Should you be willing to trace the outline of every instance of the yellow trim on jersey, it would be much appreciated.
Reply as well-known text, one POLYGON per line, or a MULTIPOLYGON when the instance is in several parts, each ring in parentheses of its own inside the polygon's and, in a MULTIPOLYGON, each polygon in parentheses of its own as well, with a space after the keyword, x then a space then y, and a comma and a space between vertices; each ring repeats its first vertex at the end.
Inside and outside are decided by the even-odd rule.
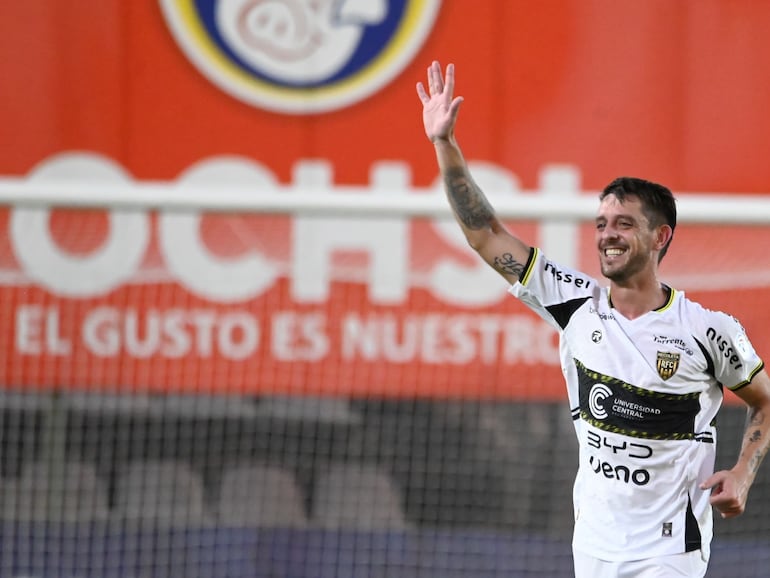
POLYGON ((739 383, 734 386, 728 388, 729 390, 734 392, 750 384, 750 383, 756 375, 760 371, 764 368, 764 362, 760 360, 759 364, 753 369, 749 375, 748 379, 745 380, 739 383))
MULTIPOLYGON (((668 289, 669 293, 667 301, 660 307, 651 311, 655 312, 663 312, 670 308, 674 301, 677 291, 671 287, 665 286, 668 289)), ((611 308, 614 308, 611 297, 611 288, 607 288, 607 295, 608 303, 611 308)))
POLYGON ((526 265, 525 269, 522 273, 519 281, 521 285, 526 286, 528 282, 532 272, 534 268, 534 264, 536 261, 539 254, 539 251, 537 247, 532 247, 530 257, 526 265))
POLYGON ((670 290, 669 297, 666 303, 659 308, 654 311, 658 312, 662 312, 668 309, 672 306, 675 296, 676 290, 670 287, 667 288, 670 290))

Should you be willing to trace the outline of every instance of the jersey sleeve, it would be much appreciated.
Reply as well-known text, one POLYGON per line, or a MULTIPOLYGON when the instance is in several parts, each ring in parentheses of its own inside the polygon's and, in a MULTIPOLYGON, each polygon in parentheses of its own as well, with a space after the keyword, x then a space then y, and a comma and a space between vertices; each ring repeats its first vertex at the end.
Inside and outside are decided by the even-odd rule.
POLYGON ((743 327, 737 319, 724 313, 707 310, 704 344, 713 364, 714 376, 722 385, 733 391, 737 390, 749 384, 753 378, 764 366, 763 362, 752 345, 743 327))
POLYGON ((538 248, 532 248, 526 265, 518 281, 508 290, 524 304, 557 329, 563 329, 572 312, 600 290, 596 280, 576 270, 556 264, 546 258, 538 248))

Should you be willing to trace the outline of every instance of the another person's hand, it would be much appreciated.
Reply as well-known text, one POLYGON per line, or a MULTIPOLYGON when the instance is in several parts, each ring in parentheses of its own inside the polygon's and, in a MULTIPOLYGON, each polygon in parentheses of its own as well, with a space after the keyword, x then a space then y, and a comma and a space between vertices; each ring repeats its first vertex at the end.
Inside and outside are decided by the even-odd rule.
POLYGON ((428 92, 420 81, 417 85, 417 93, 423 105, 423 121, 426 135, 433 142, 440 140, 447 140, 453 137, 454 129, 460 105, 464 101, 462 97, 453 98, 455 80, 453 63, 448 65, 446 71, 446 80, 443 76, 440 64, 435 60, 427 69, 428 92))

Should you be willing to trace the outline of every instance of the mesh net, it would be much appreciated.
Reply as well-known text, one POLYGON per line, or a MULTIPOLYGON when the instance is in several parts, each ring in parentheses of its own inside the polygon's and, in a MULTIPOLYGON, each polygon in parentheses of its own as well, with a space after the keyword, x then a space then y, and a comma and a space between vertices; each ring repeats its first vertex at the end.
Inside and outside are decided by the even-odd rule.
MULTIPOLYGON (((319 219, 284 216, 227 216, 16 209, 0 212, 2 284, 0 288, 1 354, 0 576, 166 577, 571 576, 572 483, 577 463, 575 435, 565 399, 554 332, 505 293, 506 288, 445 232, 447 223, 401 219, 319 219)), ((758 351, 770 351, 763 260, 765 228, 681 226, 663 269, 663 277, 711 307, 733 312, 745 325, 758 351), (706 261, 701 246, 717 246, 706 261)), ((746 514, 734 521, 717 520, 710 576, 763 576, 768 562, 770 477, 763 470, 752 489, 746 514)), ((719 421, 718 467, 729 467, 737 455, 746 411, 729 396, 719 421)), ((590 226, 573 231, 586 261, 575 264, 593 273, 590 226)), ((534 222, 511 225, 527 237, 539 234, 534 222)))

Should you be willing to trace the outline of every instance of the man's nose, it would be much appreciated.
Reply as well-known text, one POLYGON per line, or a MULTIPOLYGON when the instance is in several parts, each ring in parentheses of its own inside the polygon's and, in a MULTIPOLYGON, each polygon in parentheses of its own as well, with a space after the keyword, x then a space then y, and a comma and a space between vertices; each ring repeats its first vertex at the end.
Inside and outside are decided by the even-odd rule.
POLYGON ((609 224, 608 224, 603 227, 601 234, 601 239, 616 239, 618 236, 618 229, 609 224))

